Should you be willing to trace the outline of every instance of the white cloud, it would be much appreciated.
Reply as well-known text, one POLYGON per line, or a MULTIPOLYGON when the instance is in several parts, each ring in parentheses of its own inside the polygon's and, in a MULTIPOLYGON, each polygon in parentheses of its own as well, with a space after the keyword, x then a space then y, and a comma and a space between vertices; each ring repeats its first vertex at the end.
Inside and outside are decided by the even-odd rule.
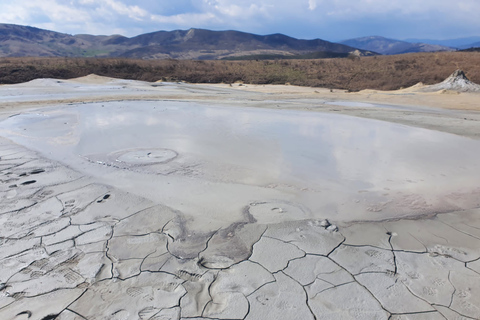
POLYGON ((276 11, 277 6, 275 4, 276 2, 268 0, 260 1, 246 0, 241 2, 226 0, 204 0, 203 3, 202 10, 215 16, 217 21, 226 24, 230 24, 233 26, 240 26, 247 22, 252 25, 260 25, 266 22, 264 19, 271 20, 272 16, 272 12, 276 11))
POLYGON ((127 5, 119 1, 111 0, 104 0, 96 2, 99 3, 103 3, 108 7, 113 10, 118 14, 127 16, 130 18, 137 20, 141 20, 146 17, 148 16, 148 12, 145 10, 136 5, 132 6, 127 5))
POLYGON ((150 19, 155 22, 163 24, 168 24, 175 25, 181 28, 189 28, 195 25, 201 25, 207 23, 211 23, 218 18, 214 14, 210 13, 188 13, 186 14, 180 14, 168 16, 158 15, 150 15, 150 19))
POLYGON ((245 0, 241 1, 225 0, 164 0, 160 1, 144 0, 0 0, 0 22, 46 27, 60 32, 102 34, 121 33, 128 36, 159 30, 186 29, 193 27, 221 30, 234 29, 261 34, 280 32, 299 37, 335 36, 354 32, 368 34, 375 31, 396 30, 397 34, 408 36, 419 36, 418 31, 436 35, 442 39, 442 33, 450 30, 460 36, 467 36, 464 31, 480 30, 480 1, 476 0, 355 0, 309 0, 299 4, 290 0, 245 0))
POLYGON ((0 21, 5 23, 28 24, 34 24, 36 19, 42 19, 57 23, 63 21, 67 23, 72 22, 81 22, 89 19, 90 15, 88 12, 78 9, 67 3, 60 3, 54 0, 30 1, 26 0, 19 0, 0 5, 0 21))
POLYGON ((480 17, 474 10, 480 10, 480 1, 474 0, 460 0, 456 1, 444 0, 424 0, 420 1, 416 0, 358 0, 354 1, 348 0, 316 0, 319 2, 318 6, 331 14, 345 17, 386 14, 398 14, 402 15, 421 14, 435 14, 439 13, 448 14, 455 14, 459 12, 465 13, 470 11, 470 14, 480 17))

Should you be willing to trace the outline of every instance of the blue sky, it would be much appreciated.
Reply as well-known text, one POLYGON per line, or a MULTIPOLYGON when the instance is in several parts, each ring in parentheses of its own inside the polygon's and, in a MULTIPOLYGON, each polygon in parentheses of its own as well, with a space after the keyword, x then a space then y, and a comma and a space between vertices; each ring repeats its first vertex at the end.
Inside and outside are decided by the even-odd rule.
POLYGON ((416 38, 448 39, 480 35, 480 0, 289 0, 144 0, 0 0, 0 22, 27 25, 72 34, 86 33, 95 34, 119 34, 130 36, 161 30, 188 29, 192 27, 216 30, 236 30, 260 34, 283 33, 290 36, 306 39, 320 38, 335 41, 363 36, 378 35, 399 39, 416 38))

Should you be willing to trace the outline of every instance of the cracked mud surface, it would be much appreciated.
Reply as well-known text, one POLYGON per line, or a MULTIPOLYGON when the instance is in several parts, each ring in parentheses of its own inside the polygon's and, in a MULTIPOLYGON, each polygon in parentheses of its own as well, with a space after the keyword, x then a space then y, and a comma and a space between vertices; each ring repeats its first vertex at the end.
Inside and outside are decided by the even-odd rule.
POLYGON ((163 205, 156 205, 110 186, 98 184, 59 164, 43 159, 34 153, 5 140, 0 140, 0 164, 7 163, 1 172, 0 238, 0 319, 7 319, 216 319, 480 319, 480 209, 438 215, 428 220, 407 220, 346 224, 335 232, 327 231, 325 221, 313 220, 267 224, 255 222, 234 223, 228 227, 206 234, 190 234, 176 211, 163 205), (20 184, 33 176, 38 182, 30 184, 20 184), (15 153, 18 157, 2 160, 15 153))
MULTIPOLYGON (((385 319, 393 320, 416 319, 480 319, 480 214, 479 203, 470 205, 473 209, 454 211, 424 217, 372 222, 335 221, 334 217, 312 218, 304 207, 283 200, 269 201, 251 200, 243 204, 235 222, 225 218, 223 223, 206 228, 195 228, 195 221, 181 210, 108 184, 0 137, 0 319, 67 320, 92 320, 267 319, 385 319), (285 221, 272 222, 278 214, 288 212, 285 221)), ((154 163, 169 161, 178 155, 168 149, 160 149, 151 154, 140 148, 120 152, 123 160, 120 169, 145 161, 154 163)), ((274 185, 292 192, 290 187, 274 185)))

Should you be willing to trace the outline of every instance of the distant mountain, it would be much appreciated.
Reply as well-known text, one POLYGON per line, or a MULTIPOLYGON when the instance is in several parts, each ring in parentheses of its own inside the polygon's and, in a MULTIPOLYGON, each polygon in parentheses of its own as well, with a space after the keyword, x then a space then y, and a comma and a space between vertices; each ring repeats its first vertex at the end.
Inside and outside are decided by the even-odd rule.
POLYGON ((257 55, 276 56, 298 56, 314 53, 330 53, 325 56, 335 56, 335 54, 347 55, 351 53, 358 55, 372 55, 376 54, 365 50, 359 50, 346 45, 325 41, 320 39, 310 40, 299 40, 282 34, 258 35, 235 31, 213 31, 201 29, 162 31, 144 34, 129 38, 119 35, 106 36, 82 35, 70 35, 31 27, 5 24, 0 24, 0 57, 31 56, 100 57, 123 57, 143 59, 169 58, 182 59, 218 59, 239 56, 257 55))
POLYGON ((471 47, 467 49, 459 50, 462 52, 480 52, 480 43, 479 45, 475 47, 471 47))
POLYGON ((409 42, 386 38, 378 36, 368 36, 370 37, 365 37, 347 40, 340 42, 342 44, 350 46, 383 54, 390 55, 407 53, 416 52, 424 52, 447 51, 453 51, 454 49, 447 47, 438 45, 434 45, 423 43, 409 43, 409 42))
POLYGON ((31 56, 43 57, 64 56, 68 57, 75 56, 104 56, 115 53, 118 49, 114 46, 107 43, 122 36, 99 36, 79 35, 75 36, 31 27, 16 25, 4 24, 0 24, 0 57, 31 56))
POLYGON ((480 47, 480 41, 478 42, 473 43, 466 45, 465 45, 459 48, 461 49, 465 49, 476 48, 480 47))
POLYGON ((480 42, 480 36, 474 36, 476 37, 471 37, 461 38, 442 40, 424 39, 407 39, 403 41, 405 41, 413 43, 424 43, 438 45, 461 49, 465 48, 469 48, 476 45, 478 46, 480 42))

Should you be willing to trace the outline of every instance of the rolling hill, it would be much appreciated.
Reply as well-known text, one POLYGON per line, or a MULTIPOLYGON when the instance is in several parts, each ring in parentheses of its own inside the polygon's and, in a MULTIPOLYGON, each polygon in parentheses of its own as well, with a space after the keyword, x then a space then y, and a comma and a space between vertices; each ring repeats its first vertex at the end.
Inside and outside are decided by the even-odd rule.
POLYGON ((461 49, 465 49, 478 48, 480 47, 480 41, 478 42, 472 43, 468 45, 462 46, 461 49))
POLYGON ((309 40, 296 39, 282 34, 258 35, 236 31, 214 31, 198 29, 153 32, 128 38, 120 35, 98 36, 84 34, 72 35, 25 26, 6 24, 0 24, 0 57, 23 57, 27 56, 44 57, 119 57, 143 59, 193 59, 210 60, 233 57, 242 57, 250 55, 283 56, 293 56, 314 53, 348 54, 353 53, 357 55, 376 55, 368 50, 359 50, 343 44, 334 43, 319 39, 309 40))
POLYGON ((415 43, 424 43, 445 46, 460 49, 467 49, 472 47, 476 47, 480 46, 480 36, 472 36, 474 37, 469 37, 450 39, 443 40, 427 39, 405 39, 404 41, 415 43))
POLYGON ((454 51, 454 49, 445 46, 428 44, 424 43, 411 43, 409 42, 386 38, 378 36, 372 36, 368 37, 365 37, 346 40, 339 43, 365 50, 377 52, 381 54, 392 55, 397 54, 421 52, 450 51, 454 51))

